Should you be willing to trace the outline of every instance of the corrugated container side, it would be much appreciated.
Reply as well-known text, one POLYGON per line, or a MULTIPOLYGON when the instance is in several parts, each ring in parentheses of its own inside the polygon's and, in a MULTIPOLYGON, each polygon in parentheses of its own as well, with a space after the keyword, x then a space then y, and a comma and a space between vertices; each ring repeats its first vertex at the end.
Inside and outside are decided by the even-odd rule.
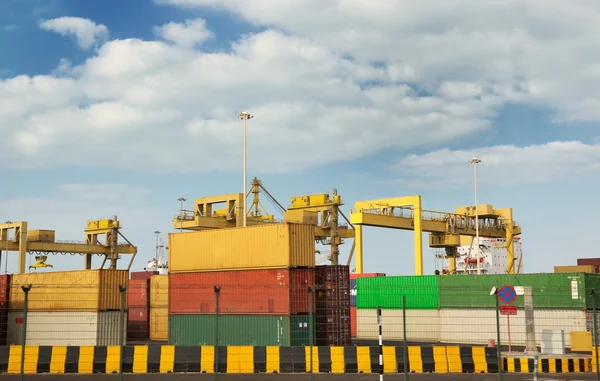
MULTIPOLYGON (((440 311, 440 340, 445 343, 456 344, 468 344, 487 345, 490 340, 496 340, 496 314, 495 309, 448 309, 440 311), (460 322, 465 329, 457 329, 457 322, 460 322)), ((535 332, 536 342, 539 347, 544 338, 543 330, 564 330, 565 347, 570 347, 570 331, 586 331, 586 311, 570 310, 534 310, 535 332)), ((523 347, 526 343, 526 327, 524 310, 519 309, 516 315, 510 316, 511 345, 523 347)), ((505 346, 508 342, 508 320, 505 316, 501 316, 500 323, 501 341, 505 346)))
POLYGON ((193 273, 178 273, 169 275, 169 313, 174 314, 208 314, 215 313, 216 299, 214 289, 216 285, 221 286, 219 308, 221 314, 271 314, 278 315, 302 313, 309 313, 309 300, 308 287, 314 285, 315 277, 313 269, 277 269, 275 270, 255 270, 193 273))
MULTIPOLYGON (((53 346, 94 346, 119 345, 119 331, 118 326, 120 312, 116 311, 104 312, 53 312, 33 311, 28 313, 27 320, 27 345, 53 346)), ((8 334, 7 345, 22 345, 23 311, 10 311, 8 315, 8 334)))
MULTIPOLYGON (((440 310, 406 310, 407 340, 422 342, 439 342, 440 332, 440 310)), ((404 335, 403 332, 403 317, 402 310, 387 309, 382 309, 382 335, 385 340, 402 340, 404 335)), ((360 339, 378 339, 378 334, 377 309, 357 309, 357 337, 360 339)), ((455 330, 459 332, 470 329, 470 326, 463 326, 460 321, 455 321, 455 330)))
POLYGON ((150 339, 154 341, 167 341, 169 332, 168 327, 169 322, 168 307, 150 307, 150 339))
POLYGON ((145 279, 131 279, 127 290, 128 294, 128 307, 145 307, 149 306, 150 299, 149 290, 149 280, 145 279))
POLYGON ((356 279, 350 279, 350 306, 356 306, 356 279))
POLYGON ((578 258, 577 261, 577 265, 591 265, 600 266, 600 258, 578 258))
POLYGON ((152 275, 157 275, 160 273, 157 271, 141 271, 137 272, 130 272, 131 280, 138 280, 142 279, 144 280, 148 280, 150 279, 152 275))
POLYGON ((315 267, 314 244, 314 226, 308 225, 287 223, 283 224, 270 224, 240 228, 218 229, 184 233, 170 233, 169 238, 169 273, 187 272, 245 270, 254 269, 271 269, 297 267, 311 268, 315 267))
POLYGON ((360 278, 367 277, 375 277, 386 276, 386 273, 363 273, 359 274, 355 273, 351 273, 353 274, 350 274, 350 279, 353 280, 360 278))
POLYGON ((439 309, 439 276, 432 276, 394 276, 359 278, 356 280, 357 284, 357 308, 360 309, 364 308, 368 309, 380 307, 387 309, 402 309, 402 296, 406 295, 406 309, 439 309))
POLYGON ((7 337, 8 324, 8 311, 6 310, 0 310, 0 346, 3 345, 7 345, 6 341, 7 337))
MULTIPOLYGON (((285 346, 298 346, 307 345, 309 340, 308 329, 308 315, 279 316, 275 315, 221 315, 218 322, 219 326, 219 345, 285 346)), ((208 315, 188 314, 184 315, 169 315, 169 345, 193 346, 204 345, 215 345, 216 316, 212 314, 208 315)))
POLYGON ((151 277, 150 284, 150 307, 165 307, 167 310, 169 303, 169 275, 155 275, 151 277))
POLYGON ((128 311, 127 338, 135 340, 143 340, 149 338, 149 307, 130 307, 128 311))
POLYGON ((324 266, 317 266, 315 270, 315 275, 317 288, 315 297, 317 313, 322 310, 337 308, 341 307, 345 309, 349 307, 350 303, 350 291, 349 266, 345 265, 328 265, 324 266))
POLYGON ((557 273, 576 273, 580 272, 585 273, 595 273, 599 272, 596 270, 598 270, 597 266, 591 265, 578 265, 576 266, 554 266, 554 272, 557 273))
POLYGON ((40 273, 16 274, 11 276, 11 291, 9 297, 9 310, 23 310, 24 294, 21 290, 21 286, 31 284, 32 288, 29 294, 29 301, 28 310, 33 311, 96 311, 119 310, 121 304, 120 285, 128 286, 128 270, 77 270, 73 271, 50 272, 40 273))
POLYGON ((351 345, 351 333, 350 310, 349 306, 346 308, 339 308, 323 311, 316 315, 316 330, 317 346, 347 346, 351 345))
POLYGON ((1 274, 0 277, 0 311, 9 309, 10 280, 11 275, 7 274, 1 274))
POLYGON ((356 306, 351 306, 350 309, 350 314, 351 332, 351 336, 356 338, 357 334, 357 310, 356 306))

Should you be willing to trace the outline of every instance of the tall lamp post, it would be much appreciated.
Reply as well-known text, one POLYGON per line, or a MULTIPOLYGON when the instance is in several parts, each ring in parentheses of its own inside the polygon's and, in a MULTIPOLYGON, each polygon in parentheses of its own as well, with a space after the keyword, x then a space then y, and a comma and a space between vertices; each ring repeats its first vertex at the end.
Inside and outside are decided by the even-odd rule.
POLYGON ((181 233, 183 229, 182 225, 183 223, 184 211, 183 213, 184 203, 187 200, 183 197, 181 197, 177 200, 181 202, 180 215, 180 231, 181 233))
POLYGON ((474 186, 475 208, 475 212, 476 234, 476 248, 477 246, 476 252, 477 274, 479 275, 481 274, 480 253, 479 225, 478 204, 477 181, 477 172, 476 168, 477 164, 481 163, 481 159, 474 157, 468 162, 473 164, 474 174, 474 186))
POLYGON ((238 116, 239 119, 243 120, 244 129, 243 146, 244 146, 243 151, 243 197, 242 201, 243 221, 243 227, 247 227, 246 204, 247 184, 247 180, 246 167, 247 169, 246 160, 246 153, 247 149, 246 145, 247 129, 247 120, 251 119, 255 116, 245 111, 241 112, 238 116))

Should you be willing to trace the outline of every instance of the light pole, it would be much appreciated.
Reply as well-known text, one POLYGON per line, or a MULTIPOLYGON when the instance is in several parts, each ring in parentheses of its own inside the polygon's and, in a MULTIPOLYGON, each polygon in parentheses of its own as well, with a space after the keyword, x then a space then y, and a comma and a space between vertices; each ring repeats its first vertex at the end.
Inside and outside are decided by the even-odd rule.
POLYGON ((477 173, 476 168, 477 164, 481 163, 481 159, 474 157, 468 162, 473 164, 474 174, 474 186, 475 208, 475 216, 476 238, 476 252, 477 274, 479 275, 481 274, 480 255, 480 251, 479 228, 478 202, 477 183, 477 173))
POLYGON ((245 111, 241 112, 238 116, 239 119, 243 120, 244 129, 243 146, 244 146, 243 151, 243 197, 242 201, 243 221, 243 227, 247 227, 246 214, 246 197, 247 191, 246 156, 247 146, 246 148, 247 124, 247 120, 251 119, 255 116, 245 111))
MULTIPOLYGON (((158 261, 159 253, 159 237, 160 231, 156 230, 158 231, 153 232, 156 234, 156 248, 155 261, 158 261)), ((157 264, 158 266, 158 263, 157 264)))
POLYGON ((183 228, 182 226, 183 222, 183 214, 184 202, 187 200, 183 197, 181 197, 177 200, 181 202, 180 215, 180 232, 182 232, 183 228))

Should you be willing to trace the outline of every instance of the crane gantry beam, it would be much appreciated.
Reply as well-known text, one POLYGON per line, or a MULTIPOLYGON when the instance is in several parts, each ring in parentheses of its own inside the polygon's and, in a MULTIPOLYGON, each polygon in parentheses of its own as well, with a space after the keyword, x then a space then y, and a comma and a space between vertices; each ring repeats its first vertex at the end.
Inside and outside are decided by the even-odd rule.
POLYGON ((36 230, 28 231, 28 223, 23 221, 0 224, 0 250, 9 251, 15 251, 19 252, 18 263, 18 273, 25 273, 26 253, 38 253, 43 255, 52 254, 80 254, 85 256, 84 269, 91 269, 91 261, 92 255, 104 255, 104 260, 101 267, 102 269, 106 261, 110 261, 109 269, 116 269, 119 254, 131 254, 132 256, 127 269, 129 270, 137 253, 137 248, 120 233, 120 224, 116 217, 112 219, 88 221, 85 231, 86 243, 60 242, 54 241, 54 230, 36 230), (119 235, 126 240, 128 244, 118 244, 119 235), (106 238, 105 243, 101 244, 99 239, 103 234, 106 238), (8 231, 14 230, 13 239, 9 239, 8 231))
POLYGON ((513 240, 514 236, 521 234, 521 229, 512 219, 512 208, 494 210, 491 205, 479 205, 479 221, 474 216, 474 207, 458 207, 456 213, 451 213, 423 210, 420 195, 403 197, 362 201, 356 202, 354 211, 350 212, 350 222, 354 225, 356 253, 356 272, 360 274, 363 270, 363 249, 362 226, 370 226, 414 231, 414 243, 415 275, 423 275, 423 253, 422 232, 431 232, 429 243, 431 247, 455 248, 460 246, 460 236, 476 236, 476 226, 479 222, 479 231, 481 237, 506 238, 508 257, 507 272, 511 273, 514 268, 514 253, 513 240))

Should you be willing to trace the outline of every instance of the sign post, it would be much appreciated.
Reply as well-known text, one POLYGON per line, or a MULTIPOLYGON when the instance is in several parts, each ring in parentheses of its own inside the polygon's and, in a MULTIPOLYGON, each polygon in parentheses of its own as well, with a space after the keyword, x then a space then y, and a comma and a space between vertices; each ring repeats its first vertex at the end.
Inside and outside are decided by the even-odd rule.
POLYGON ((500 314, 507 316, 507 325, 508 343, 508 347, 509 353, 512 353, 511 342, 510 319, 510 315, 517 315, 517 307, 511 304, 515 302, 517 294, 513 286, 504 286, 499 289, 498 294, 498 299, 505 305, 499 306, 500 314))

